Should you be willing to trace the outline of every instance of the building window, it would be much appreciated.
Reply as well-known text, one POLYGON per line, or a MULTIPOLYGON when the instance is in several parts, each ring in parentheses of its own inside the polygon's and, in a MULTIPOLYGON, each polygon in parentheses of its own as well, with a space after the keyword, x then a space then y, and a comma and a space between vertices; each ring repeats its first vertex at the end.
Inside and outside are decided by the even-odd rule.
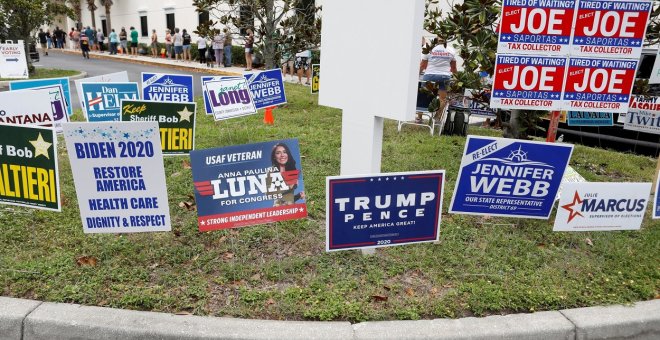
POLYGON ((209 21, 210 21, 210 16, 209 11, 203 10, 205 11, 200 11, 199 14, 198 18, 199 22, 198 22, 200 25, 209 21))
POLYGON ((174 33, 175 25, 175 20, 174 13, 168 13, 170 14, 166 14, 166 26, 172 33, 172 34, 174 33))
POLYGON ((140 16, 141 30, 141 35, 142 37, 146 37, 149 36, 148 30, 147 17, 148 16, 140 16))
POLYGON ((247 29, 249 28, 253 28, 254 24, 254 14, 250 5, 244 5, 240 7, 240 16, 239 20, 240 30, 240 35, 246 35, 247 33, 247 29))
POLYGON ((101 23, 103 35, 106 37, 108 36, 107 27, 107 21, 106 19, 102 19, 101 22, 103 23, 101 23))

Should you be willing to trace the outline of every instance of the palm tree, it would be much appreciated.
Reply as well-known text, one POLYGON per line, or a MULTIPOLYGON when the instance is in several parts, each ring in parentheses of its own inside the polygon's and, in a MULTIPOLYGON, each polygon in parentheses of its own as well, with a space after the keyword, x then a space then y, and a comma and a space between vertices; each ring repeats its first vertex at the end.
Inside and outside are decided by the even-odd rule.
POLYGON ((95 10, 99 8, 95 5, 95 0, 86 0, 86 1, 88 5, 88 10, 90 11, 91 15, 92 27, 96 28, 95 17, 95 10))
POLYGON ((82 9, 80 0, 67 0, 67 2, 71 7, 73 11, 75 17, 75 21, 78 23, 81 22, 82 13, 82 9))
POLYGON ((111 31, 111 19, 110 15, 111 11, 110 10, 114 3, 113 0, 99 0, 101 5, 105 8, 106 22, 106 31, 108 35, 111 31))

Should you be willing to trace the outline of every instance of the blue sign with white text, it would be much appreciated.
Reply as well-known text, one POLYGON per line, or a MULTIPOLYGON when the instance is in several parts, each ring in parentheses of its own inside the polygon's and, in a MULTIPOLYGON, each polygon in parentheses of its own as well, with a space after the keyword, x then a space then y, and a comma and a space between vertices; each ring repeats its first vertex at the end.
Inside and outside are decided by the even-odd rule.
POLYGON ((10 90, 14 90, 29 89, 47 87, 55 85, 61 85, 63 90, 63 96, 66 103, 66 107, 67 115, 72 116, 71 98, 69 82, 69 78, 50 78, 48 79, 43 79, 20 81, 14 81, 9 83, 10 90))
POLYGON ((450 213, 512 217, 548 219, 573 149, 573 145, 537 142, 500 138, 468 136, 450 208, 450 213))
POLYGON ((432 171, 412 172, 357 176, 341 176, 327 177, 326 182, 326 225, 326 251, 381 247, 423 242, 437 241, 439 235, 445 174, 443 170, 432 171))
POLYGON ((143 100, 163 102, 192 102, 194 97, 193 94, 193 77, 190 75, 164 74, 160 73, 146 73, 142 72, 142 96, 143 100))
POLYGON ((613 126, 613 113, 609 112, 592 112, 572 111, 568 111, 567 118, 567 122, 569 126, 613 126))
POLYGON ((84 100, 84 107, 88 123, 89 122, 114 121, 120 121, 121 105, 121 100, 127 99, 130 100, 139 100, 139 92, 137 83, 81 83, 82 87, 84 100))
POLYGON ((245 77, 248 81, 249 86, 256 108, 259 109, 283 104, 287 103, 284 87, 283 77, 280 69, 274 69, 250 74, 246 74, 245 77))

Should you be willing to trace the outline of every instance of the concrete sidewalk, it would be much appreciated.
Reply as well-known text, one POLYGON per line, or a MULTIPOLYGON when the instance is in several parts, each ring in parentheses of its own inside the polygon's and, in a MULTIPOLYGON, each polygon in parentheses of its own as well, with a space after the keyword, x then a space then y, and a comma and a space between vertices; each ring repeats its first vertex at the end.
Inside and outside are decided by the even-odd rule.
POLYGON ((544 312, 475 318, 369 322, 354 324, 347 322, 280 321, 266 320, 251 320, 194 316, 184 316, 162 313, 133 311, 71 304, 55 303, 0 297, 0 340, 75 339, 155 339, 372 339, 566 339, 660 339, 660 300, 640 302, 630 307, 622 306, 594 307, 544 312))

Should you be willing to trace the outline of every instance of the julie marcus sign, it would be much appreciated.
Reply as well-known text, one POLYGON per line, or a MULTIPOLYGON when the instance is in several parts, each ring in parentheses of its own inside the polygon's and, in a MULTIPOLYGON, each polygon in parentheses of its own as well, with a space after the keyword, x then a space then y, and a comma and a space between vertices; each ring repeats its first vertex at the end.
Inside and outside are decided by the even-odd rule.
POLYGON ((571 55, 598 58, 602 57, 639 59, 641 52, 649 15, 652 5, 652 1, 639 1, 580 0, 577 7, 577 15, 571 49, 571 55))
POLYGON ((273 69, 271 70, 263 71, 252 74, 246 74, 245 77, 248 81, 249 86, 254 102, 256 108, 258 109, 280 105, 287 103, 281 69, 273 69))
POLYGON ((351 249, 370 248, 437 241, 439 236, 445 173, 441 171, 433 171, 413 172, 358 176, 335 176, 326 178, 326 225, 326 250, 331 251, 351 249))
POLYGON ((146 73, 142 72, 142 98, 146 100, 164 102, 192 102, 194 98, 193 93, 193 76, 189 75, 166 74, 158 73, 146 73))
POLYGON ((53 130, 48 128, 6 125, 0 125, 0 203, 49 210, 60 211, 60 203, 57 149, 57 139, 53 130))
POLYGON ((166 183, 157 122, 103 122, 101 123, 64 123, 64 134, 73 175, 83 227, 85 233, 116 233, 170 231, 171 227, 166 183))
POLYGON ((573 150, 573 145, 525 141, 510 139, 469 136, 467 141, 450 207, 450 213, 545 219, 549 217, 567 165, 573 150))
POLYGON ((621 230, 635 230, 640 229, 650 195, 651 183, 600 183, 589 182, 585 183, 566 183, 565 192, 560 199, 553 231, 598 231, 621 230))
POLYGON ((567 62, 567 58, 546 57, 536 56, 497 55, 490 108, 544 110, 560 110, 562 88, 564 83, 565 69, 567 62))
POLYGON ((157 121, 159 126, 160 145, 164 155, 183 155, 187 154, 194 149, 194 137, 195 121, 196 103, 179 103, 165 102, 143 101, 123 100, 121 104, 122 108, 121 121, 157 121))
POLYGON ((115 121, 120 121, 121 106, 120 105, 122 100, 139 100, 139 95, 137 83, 84 83, 81 85, 85 100, 84 105, 86 116, 88 122, 115 121))
POLYGON ((569 45, 575 9, 575 0, 562 1, 542 0, 504 0, 502 4, 502 10, 498 48, 497 53, 504 53, 527 54, 556 56, 569 54, 569 45))
POLYGON ((190 154, 198 213, 199 231, 206 231, 247 226, 306 217, 307 213, 299 147, 297 139, 288 139, 268 142, 193 151, 190 154))

